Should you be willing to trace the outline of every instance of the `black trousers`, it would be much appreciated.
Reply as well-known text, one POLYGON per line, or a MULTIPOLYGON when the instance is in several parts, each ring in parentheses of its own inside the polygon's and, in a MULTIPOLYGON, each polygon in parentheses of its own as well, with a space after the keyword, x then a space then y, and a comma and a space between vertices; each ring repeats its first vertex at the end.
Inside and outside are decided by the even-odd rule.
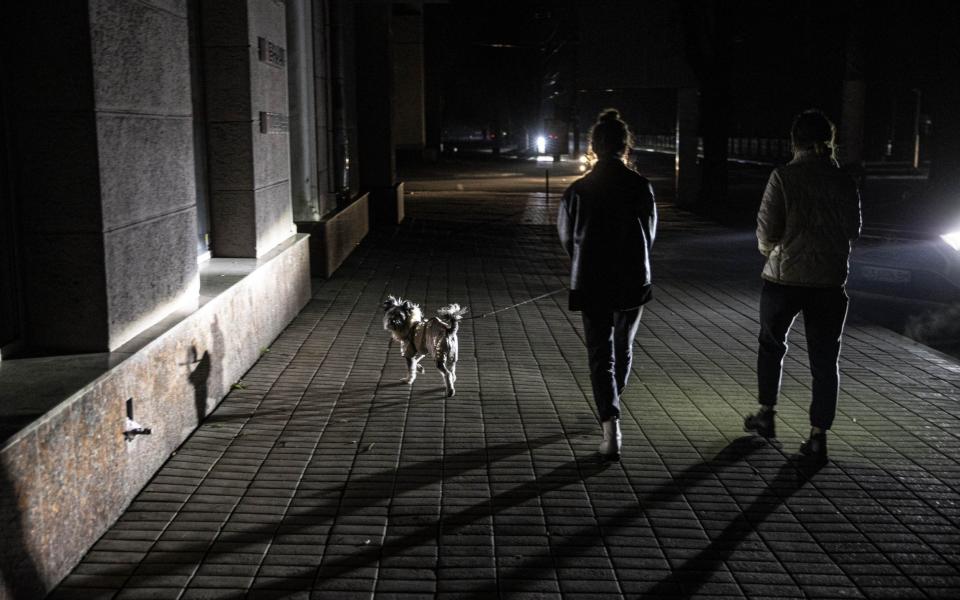
POLYGON ((831 427, 835 416, 839 389, 838 361, 841 348, 841 339, 847 314, 848 298, 843 287, 818 288, 782 285, 764 281, 761 295, 759 349, 757 362, 758 394, 759 403, 771 407, 777 404, 783 369, 783 359, 787 351, 787 335, 797 315, 803 313, 812 381, 812 400, 809 412, 811 426, 826 430, 831 427))
POLYGON ((583 310, 582 314, 593 394, 601 421, 620 417, 620 397, 626 386, 633 359, 633 345, 642 313, 642 306, 632 309, 620 311, 604 310, 583 310))

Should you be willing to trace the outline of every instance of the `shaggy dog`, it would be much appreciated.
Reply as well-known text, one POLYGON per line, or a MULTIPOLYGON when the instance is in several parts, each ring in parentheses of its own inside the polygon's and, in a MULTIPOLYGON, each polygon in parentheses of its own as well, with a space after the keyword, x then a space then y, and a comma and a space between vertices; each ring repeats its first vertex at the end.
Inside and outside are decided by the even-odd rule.
POLYGON ((424 372, 419 363, 424 356, 430 355, 444 378, 447 398, 455 395, 456 366, 458 351, 458 343, 457 334, 460 321, 467 310, 456 304, 451 304, 439 309, 434 317, 424 321, 419 305, 401 298, 390 296, 382 304, 384 312, 383 326, 401 346, 401 353, 406 361, 408 374, 404 381, 408 384, 413 384, 418 372, 424 372))

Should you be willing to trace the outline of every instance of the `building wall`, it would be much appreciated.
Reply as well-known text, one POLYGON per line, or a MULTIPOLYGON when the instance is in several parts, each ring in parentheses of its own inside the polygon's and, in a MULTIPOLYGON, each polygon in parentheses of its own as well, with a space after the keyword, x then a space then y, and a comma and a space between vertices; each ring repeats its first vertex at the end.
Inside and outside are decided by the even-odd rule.
MULTIPOLYGON (((155 473, 257 359, 309 300, 309 254, 306 236, 294 236, 260 260, 213 259, 204 266, 212 300, 177 321, 134 353, 115 353, 105 358, 115 365, 0 446, 0 582, 0 600, 40 598, 66 576, 155 473), (125 441, 124 434, 128 398, 138 423, 153 430, 151 434, 125 441), (234 279, 239 270, 246 274, 240 281, 219 293, 214 292, 224 272, 234 279)), ((55 359, 47 359, 49 368, 57 366, 55 359)))
POLYGON ((201 3, 201 33, 207 85, 206 95, 213 250, 215 257, 260 257, 294 232, 290 194, 290 159, 286 32, 284 3, 273 0, 207 0, 201 3), (260 48, 268 44, 267 56, 260 48))
POLYGON ((22 250, 20 255, 25 311, 24 339, 32 347, 74 351, 113 350, 171 311, 197 303, 195 179, 193 165, 187 16, 184 5, 121 2, 117 0, 92 0, 88 3, 47 5, 13 14, 15 33, 29 60, 14 61, 8 74, 14 83, 10 91, 14 193, 19 210, 22 250))
POLYGON ((44 299, 24 307, 19 335, 41 345, 55 343, 68 348, 107 347, 107 340, 101 214, 89 27, 85 4, 71 3, 62 7, 56 18, 44 19, 47 15, 12 9, 0 23, 4 27, 5 54, 10 55, 8 48, 16 48, 21 60, 4 61, 4 105, 8 112, 10 167, 9 202, 14 203, 20 220, 17 262, 21 270, 22 296, 44 299), (75 322, 72 327, 57 315, 69 312, 75 322), (53 247, 70 247, 70 253, 46 251, 53 247), (35 77, 40 68, 47 70, 48 78, 35 77))
POLYGON ((187 11, 185 3, 155 2, 133 3, 123 0, 89 0, 94 93, 94 110, 99 166, 109 343, 111 351, 177 308, 196 306, 199 286, 196 256, 196 205, 187 11))
POLYGON ((274 0, 87 0, 16 4, 0 23, 4 53, 18 59, 3 63, 2 95, 10 169, 2 169, 4 214, 16 214, 18 241, 14 256, 20 280, 22 340, 30 353, 3 357, 0 363, 0 419, 35 415, 18 432, 0 439, 0 599, 39 598, 65 576, 165 461, 306 303, 310 293, 308 239, 295 233, 291 209, 287 63, 277 58, 287 50, 285 2, 274 0), (214 257, 198 266, 198 190, 204 176, 209 184, 214 257), (71 353, 86 352, 101 367, 80 384, 71 353), (154 433, 126 441, 123 435, 129 400, 136 419, 154 433), (199 18, 197 56, 203 65, 191 64, 190 28, 199 18), (208 133, 205 156, 196 156, 195 126, 208 133), (192 89, 191 68, 202 68, 204 89, 192 89), (260 51, 263 39, 270 44, 266 58, 260 51), (40 386, 49 397, 30 396, 40 386))
POLYGON ((0 600, 41 597, 67 574, 171 454, 185 440, 310 298, 310 261, 320 255, 327 277, 367 232, 367 196, 350 203, 358 187, 358 102, 387 135, 368 134, 376 144, 366 156, 398 203, 403 189, 393 179, 389 5, 359 6, 348 0, 290 0, 311 17, 296 33, 304 43, 291 48, 285 2, 278 0, 81 0, 13 4, 0 21, 2 50, 18 59, 0 63, 4 168, 0 168, 3 216, 14 215, 17 240, 12 253, 3 245, 4 284, 9 292, 15 278, 22 282, 13 303, 25 306, 13 330, 29 352, 0 357, 0 561, 0 600), (311 253, 309 236, 295 233, 291 197, 289 52, 314 63, 297 75, 314 96, 314 122, 296 148, 298 164, 315 163, 320 249, 311 253), (377 66, 377 84, 358 94, 357 52, 377 66), (127 411, 153 434, 125 440, 127 411), (209 210, 212 258, 207 257, 197 221, 209 210), (358 32, 375 47, 372 54, 362 47, 358 32), (369 17, 378 26, 373 34, 364 30, 369 17))

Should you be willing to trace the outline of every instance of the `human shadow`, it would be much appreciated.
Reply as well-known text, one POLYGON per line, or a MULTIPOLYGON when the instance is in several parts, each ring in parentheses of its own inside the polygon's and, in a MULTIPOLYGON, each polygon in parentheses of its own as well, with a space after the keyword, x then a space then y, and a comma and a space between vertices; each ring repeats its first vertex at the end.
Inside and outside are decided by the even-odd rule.
POLYGON ((212 354, 218 352, 223 353, 224 347, 224 337, 217 318, 215 317, 211 326, 211 337, 207 348, 199 357, 197 345, 191 345, 188 354, 188 365, 194 366, 188 378, 194 389, 194 402, 198 425, 207 417, 208 405, 208 399, 213 396, 219 399, 225 395, 225 390, 222 389, 222 355, 219 360, 212 354))
MULTIPOLYGON (((555 491, 579 484, 608 469, 618 467, 598 462, 594 455, 563 463, 537 478, 434 519, 406 534, 379 544, 358 546, 357 552, 324 556, 317 572, 317 565, 287 571, 284 589, 288 591, 307 589, 316 581, 335 581, 391 558, 404 556, 413 548, 434 543, 441 534, 467 530, 472 526, 555 491), (294 581, 303 581, 301 586, 295 586, 294 581)), ((765 445, 754 438, 741 438, 728 446, 712 461, 691 467, 645 496, 649 501, 623 508, 611 521, 642 514, 644 507, 666 503, 692 485, 721 469, 735 465, 743 458, 765 445)), ((529 446, 525 443, 504 444, 454 456, 453 464, 477 464, 470 459, 480 459, 483 455, 503 458, 531 449, 545 440, 541 440, 529 446)), ((388 493, 396 496, 423 486, 423 479, 403 475, 420 473, 427 462, 396 470, 396 486, 388 493)), ((554 564, 543 556, 531 556, 514 568, 528 578, 553 569, 554 564)), ((462 594, 466 598, 486 599, 516 590, 502 590, 504 576, 462 594)), ((365 509, 376 505, 379 499, 366 497, 341 506, 337 517, 363 513, 365 509)), ((443 480, 457 475, 465 469, 444 470, 443 480)), ((361 479, 381 482, 384 476, 380 474, 361 479)), ((327 511, 317 507, 316 515, 330 515, 327 511)), ((576 552, 566 547, 565 556, 571 556, 576 552)), ((365 482, 357 481, 349 484, 362 487, 365 482)), ((587 552, 592 546, 582 546, 582 551, 587 552)))
POLYGON ((792 458, 785 462, 764 490, 704 548, 674 569, 670 575, 648 590, 645 594, 655 598, 667 596, 685 598, 691 598, 737 550, 739 545, 756 530, 757 526, 778 509, 814 475, 822 468, 823 464, 807 464, 792 458))
MULTIPOLYGON (((369 490, 369 494, 344 500, 338 493, 331 496, 318 492, 313 496, 325 500, 295 515, 286 515, 281 521, 252 524, 239 533, 237 539, 227 544, 211 545, 207 550, 203 560, 217 562, 232 553, 260 546, 273 540, 282 530, 293 531, 305 528, 304 522, 329 523, 333 514, 338 519, 364 513, 394 496, 413 491, 520 454, 524 454, 589 431, 573 430, 539 438, 488 445, 468 451, 404 465, 396 469, 385 470, 350 479, 341 486, 340 494, 347 487, 369 490)), ((461 526, 491 515, 492 506, 502 505, 496 512, 535 497, 547 486, 552 490, 605 468, 592 458, 587 462, 570 461, 541 479, 535 480, 490 499, 484 500, 441 521, 441 527, 461 526)), ((324 562, 321 568, 323 578, 336 577, 368 565, 384 557, 396 556, 412 547, 436 537, 439 523, 434 521, 388 546, 361 546, 358 553, 340 556, 324 562)), ((289 570, 282 588, 291 593, 296 590, 309 590, 315 578, 317 565, 289 570)), ((150 581, 162 579, 167 573, 155 566, 147 572, 137 574, 141 585, 149 585, 150 581)), ((123 575, 126 571, 119 569, 115 572, 108 570, 103 575, 123 575)))
MULTIPOLYGON (((666 507, 672 503, 687 490, 724 471, 737 466, 752 454, 766 447, 764 442, 752 436, 744 436, 733 441, 716 454, 714 458, 688 467, 647 493, 639 496, 636 504, 631 504, 610 515, 604 517, 603 536, 615 536, 619 529, 630 526, 633 520, 648 510, 666 507)), ((502 589, 505 581, 515 581, 540 575, 549 576, 554 568, 553 556, 535 555, 529 556, 498 575, 498 581, 482 585, 464 595, 471 600, 482 600, 515 591, 502 589)), ((597 545, 581 545, 564 548, 563 555, 567 559, 596 551, 597 545)), ((586 536, 600 537, 596 524, 584 526, 575 532, 567 532, 567 538, 586 536)), ((655 594, 643 597, 659 598, 655 594)), ((663 595, 672 595, 672 591, 663 595)))
MULTIPOLYGON (((27 546, 22 513, 19 505, 17 492, 5 466, 0 460, 0 573, 7 592, 12 600, 30 600, 43 597, 46 590, 39 570, 27 546)), ((0 589, 1 597, 4 589, 0 589)))
MULTIPOLYGON (((375 564, 378 560, 402 555, 411 548, 432 542, 442 532, 459 530, 555 491, 583 482, 613 466, 598 462, 594 456, 565 462, 537 478, 478 502, 440 519, 379 547, 366 548, 356 553, 322 561, 319 574, 322 579, 334 579, 347 576, 353 571, 375 564)), ((626 507, 607 520, 615 522, 642 514, 645 508, 664 504, 683 493, 685 489, 725 468, 731 467, 765 445, 750 436, 735 441, 722 450, 713 460, 690 467, 642 498, 639 504, 626 507)), ((556 567, 548 555, 529 556, 506 571, 513 571, 516 575, 512 577, 501 575, 461 596, 480 600, 520 591, 523 586, 523 578, 532 578, 551 571, 556 567), (506 581, 515 580, 519 589, 503 589, 506 581)), ((584 535, 601 536, 595 525, 583 528, 584 535)), ((568 558, 576 554, 577 548, 564 547, 564 556, 568 558)), ((589 552, 595 546, 579 546, 579 552, 589 552)))
POLYGON ((208 392, 209 391, 208 384, 211 368, 210 366, 211 360, 209 351, 204 351, 201 357, 196 358, 197 348, 191 345, 190 352, 191 363, 195 365, 188 378, 190 383, 194 389, 194 400, 197 419, 198 423, 202 422, 206 416, 208 392))
MULTIPOLYGON (((463 531, 480 522, 541 497, 543 494, 578 484, 612 466, 597 460, 595 455, 566 462, 537 478, 451 513, 445 514, 437 520, 379 546, 368 547, 352 554, 336 556, 322 562, 319 572, 319 578, 332 580, 347 576, 352 572, 374 564, 381 560, 406 555, 410 549, 434 542, 442 534, 463 531)), ((478 598, 498 597, 495 583, 491 588, 483 590, 478 598)))
MULTIPOLYGON (((209 425, 216 424, 222 425, 254 422, 261 419, 268 420, 273 419, 286 420, 297 417, 299 413, 296 409, 292 414, 290 408, 265 408, 258 406, 246 410, 214 411, 205 418, 204 423, 209 425)), ((363 418, 378 412, 394 409, 408 405, 409 399, 386 402, 360 396, 360 394, 368 391, 373 392, 376 388, 345 389, 340 392, 340 399, 347 402, 361 400, 370 400, 369 408, 365 408, 362 413, 363 418), (355 392, 358 396, 352 397, 355 392)), ((197 401, 199 411, 200 403, 200 398, 198 394, 197 401)), ((392 383, 381 387, 393 387, 392 383)), ((407 386, 400 381, 397 385, 407 386)), ((442 385, 438 389, 443 390, 442 385)), ((202 377, 198 376, 198 380, 202 377)))

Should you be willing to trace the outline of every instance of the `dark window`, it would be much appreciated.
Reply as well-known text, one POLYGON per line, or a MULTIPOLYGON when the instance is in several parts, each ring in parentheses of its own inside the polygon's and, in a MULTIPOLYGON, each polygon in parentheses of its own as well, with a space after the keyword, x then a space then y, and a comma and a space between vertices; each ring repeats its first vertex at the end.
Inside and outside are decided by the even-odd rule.
POLYGON ((198 238, 198 256, 209 252, 211 244, 210 239, 210 206, 208 180, 205 93, 203 74, 203 50, 201 46, 200 0, 189 0, 188 5, 190 61, 192 96, 195 170, 198 238))

